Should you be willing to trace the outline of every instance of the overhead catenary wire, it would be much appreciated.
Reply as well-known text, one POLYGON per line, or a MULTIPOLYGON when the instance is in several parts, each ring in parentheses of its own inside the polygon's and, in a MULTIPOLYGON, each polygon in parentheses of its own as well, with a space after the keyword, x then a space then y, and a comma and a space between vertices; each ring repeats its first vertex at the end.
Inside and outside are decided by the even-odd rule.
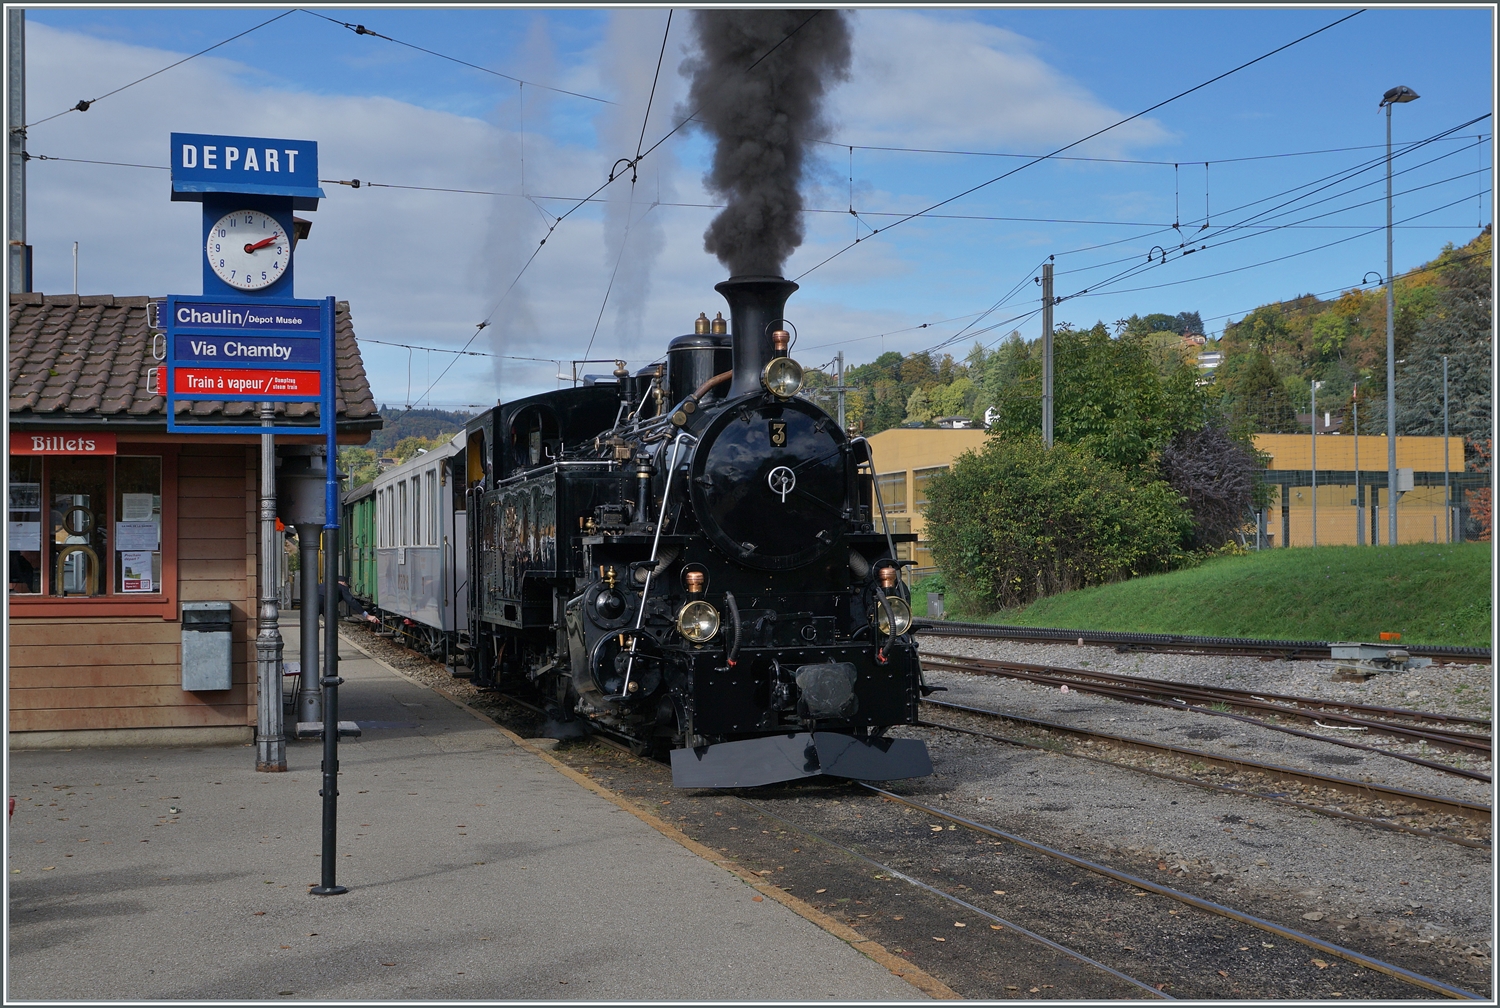
MULTIPOLYGON (((619 177, 612 168, 606 180, 592 192, 569 208, 550 225, 538 244, 484 320, 478 324, 465 346, 465 350, 484 328, 488 327, 495 314, 533 263, 555 229, 578 209, 596 197, 619 177)), ((766 59, 822 12, 815 11, 747 67, 744 72, 748 73, 766 59)), ((675 126, 650 147, 628 163, 633 174, 641 160, 656 150, 681 128, 692 116, 675 126)), ((423 394, 423 398, 437 385, 456 362, 456 357, 423 394)))
MULTIPOLYGON (((582 358, 587 359, 592 351, 615 281, 627 247, 632 223, 632 209, 635 204, 635 188, 637 180, 637 172, 633 167, 630 194, 626 207, 626 223, 619 250, 607 284, 590 338, 582 358)), ((674 11, 669 9, 659 54, 636 148, 636 164, 640 158, 646 129, 648 125, 669 35, 674 11)), ((643 219, 655 206, 649 208, 641 215, 643 219)))
MULTIPOLYGON (((922 210, 904 217, 866 237, 872 237, 919 217, 1013 175, 1033 165, 1049 159, 1197 91, 1334 27, 1364 12, 1362 8, 1279 47, 1090 134, 989 180, 974 186, 922 210)), ((803 272, 793 279, 799 280, 836 258, 866 239, 857 239, 803 272)))
POLYGON ((174 68, 267 26, 295 12, 294 10, 288 10, 239 33, 172 63, 153 72, 91 99, 81 100, 74 106, 26 125, 24 129, 28 130, 36 126, 75 111, 86 112, 94 104, 174 68))
POLYGON ((300 7, 299 11, 343 27, 359 35, 375 37, 460 65, 523 85, 529 85, 562 94, 604 104, 616 104, 610 100, 599 97, 526 80, 443 53, 414 44, 370 29, 361 24, 349 23, 300 7))

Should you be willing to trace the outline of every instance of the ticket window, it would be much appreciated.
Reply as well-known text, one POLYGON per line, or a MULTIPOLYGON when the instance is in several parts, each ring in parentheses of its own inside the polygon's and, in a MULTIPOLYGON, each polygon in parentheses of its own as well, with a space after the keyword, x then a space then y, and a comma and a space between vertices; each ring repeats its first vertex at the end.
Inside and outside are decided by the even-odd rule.
POLYGON ((48 595, 58 597, 96 597, 114 595, 158 594, 162 592, 162 459, 155 456, 14 457, 10 458, 8 587, 10 595, 48 595))
POLYGON ((42 461, 39 457, 12 456, 9 463, 8 562, 8 590, 10 594, 39 594, 42 589, 42 461))

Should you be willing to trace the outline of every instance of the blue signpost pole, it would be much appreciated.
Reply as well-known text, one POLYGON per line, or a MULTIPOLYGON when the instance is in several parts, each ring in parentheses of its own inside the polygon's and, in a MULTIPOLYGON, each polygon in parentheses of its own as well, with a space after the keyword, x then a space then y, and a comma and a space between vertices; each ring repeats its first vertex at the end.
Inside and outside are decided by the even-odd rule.
POLYGON ((323 694, 322 825, 321 866, 320 884, 309 891, 315 895, 335 895, 347 892, 347 888, 336 883, 336 851, 338 779, 338 687, 343 681, 338 674, 338 568, 339 504, 336 419, 337 397, 335 384, 334 321, 334 299, 329 297, 323 314, 323 393, 320 405, 327 434, 325 521, 323 536, 324 572, 324 667, 321 682, 323 694))

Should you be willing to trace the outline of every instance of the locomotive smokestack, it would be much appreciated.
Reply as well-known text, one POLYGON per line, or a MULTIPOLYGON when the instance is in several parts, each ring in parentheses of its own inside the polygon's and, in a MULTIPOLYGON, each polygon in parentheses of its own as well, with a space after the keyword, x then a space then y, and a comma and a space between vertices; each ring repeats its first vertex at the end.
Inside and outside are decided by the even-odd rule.
POLYGON ((779 276, 734 276, 714 288, 728 301, 731 313, 733 346, 733 380, 728 396, 732 397, 762 391, 762 372, 773 356, 781 355, 773 348, 771 333, 782 326, 786 300, 800 285, 779 276))

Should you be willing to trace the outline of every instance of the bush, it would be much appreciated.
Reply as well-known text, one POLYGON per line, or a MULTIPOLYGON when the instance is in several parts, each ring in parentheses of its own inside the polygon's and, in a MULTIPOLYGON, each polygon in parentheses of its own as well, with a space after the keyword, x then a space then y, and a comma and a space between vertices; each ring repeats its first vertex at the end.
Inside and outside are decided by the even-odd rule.
POLYGON ((1044 596, 1186 565, 1191 559, 1183 547, 1195 533, 1192 519, 1177 493, 1165 482, 1136 480, 1080 447, 1061 444, 1047 450, 1039 437, 993 437, 980 453, 964 453, 949 472, 937 474, 928 485, 927 529, 935 558, 963 609, 985 611, 1024 604, 1044 596))

